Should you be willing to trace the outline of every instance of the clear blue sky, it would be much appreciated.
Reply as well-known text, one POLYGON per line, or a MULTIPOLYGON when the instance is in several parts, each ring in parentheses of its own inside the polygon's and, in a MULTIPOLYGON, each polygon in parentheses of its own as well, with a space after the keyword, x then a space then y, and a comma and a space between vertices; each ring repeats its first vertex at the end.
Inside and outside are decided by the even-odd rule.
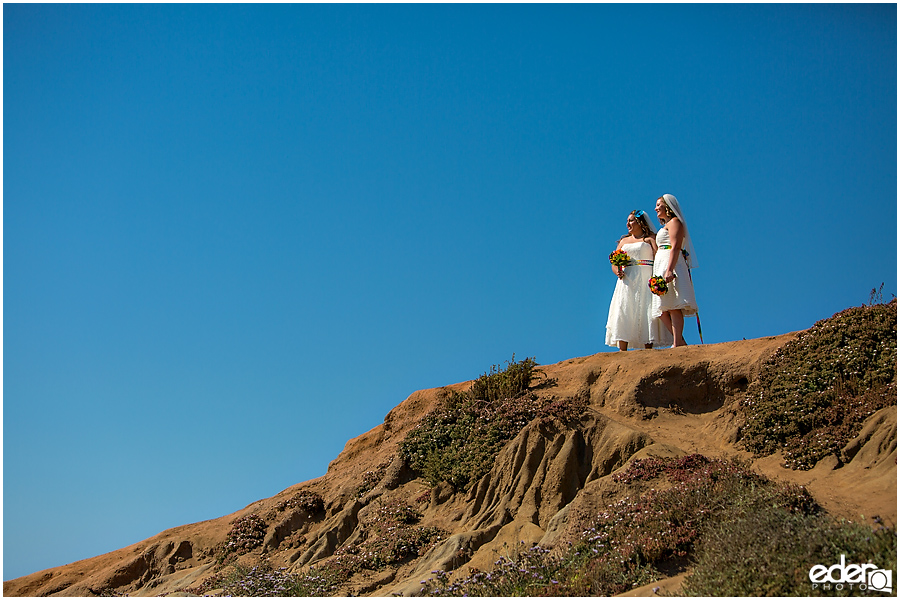
MULTIPOLYGON (((870 290, 884 281, 886 298, 897 291, 897 5, 74 5, 4 4, 3 9, 4 242, 3 579, 8 579, 123 547, 174 526, 219 517, 324 472, 349 439, 368 431, 414 390, 469 380, 516 354, 546 364, 603 351, 607 310, 615 281, 607 262, 631 209, 651 210, 660 193, 674 193, 685 210, 700 264, 693 275, 707 344, 802 330, 842 309, 868 301, 870 290)), ((695 320, 687 321, 688 342, 698 343, 695 320)))

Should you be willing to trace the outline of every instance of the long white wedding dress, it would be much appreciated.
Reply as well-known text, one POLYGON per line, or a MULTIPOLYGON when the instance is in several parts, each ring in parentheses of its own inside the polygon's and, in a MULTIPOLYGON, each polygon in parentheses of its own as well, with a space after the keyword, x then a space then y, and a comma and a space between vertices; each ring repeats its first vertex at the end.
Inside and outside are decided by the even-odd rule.
POLYGON ((644 242, 636 242, 622 245, 622 250, 627 253, 633 264, 624 268, 625 277, 617 282, 610 305, 606 331, 606 345, 617 347, 619 341, 627 342, 630 348, 644 348, 645 344, 664 345, 672 345, 672 334, 663 327, 659 319, 650 316, 653 295, 647 283, 653 272, 653 250, 651 244, 644 242))

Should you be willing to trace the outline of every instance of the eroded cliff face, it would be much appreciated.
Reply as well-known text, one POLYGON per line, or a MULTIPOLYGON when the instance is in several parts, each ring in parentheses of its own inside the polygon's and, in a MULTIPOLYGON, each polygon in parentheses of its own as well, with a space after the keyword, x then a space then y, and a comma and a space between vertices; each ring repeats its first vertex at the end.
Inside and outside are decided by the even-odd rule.
MULTIPOLYGON (((423 516, 419 523, 448 533, 425 555, 379 571, 353 575, 341 590, 344 595, 416 595, 433 570, 488 569, 504 549, 522 542, 551 546, 563 540, 578 523, 577 515, 590 513, 636 491, 610 477, 632 460, 649 456, 672 457, 698 452, 711 457, 751 457, 737 448, 736 401, 757 377, 765 359, 794 335, 687 348, 598 354, 541 367, 555 383, 536 392, 555 399, 586 398, 589 405, 576 424, 533 421, 502 449, 491 470, 466 492, 456 492, 447 485, 432 487, 403 464, 396 449, 409 430, 453 389, 464 389, 467 383, 416 392, 387 414, 383 424, 348 442, 323 477, 297 485, 222 518, 173 529, 121 550, 3 583, 6 596, 130 594, 160 595, 199 589, 225 566, 218 560, 234 521, 253 515, 264 523, 265 535, 260 545, 240 556, 239 562, 250 565, 264 559, 299 573, 366 536, 360 524, 384 503, 401 502, 416 506, 423 516), (313 492, 325 500, 322 508, 293 507, 287 501, 302 491, 313 492)), ((877 514, 896 523, 896 406, 872 415, 860 435, 844 448, 844 465, 821 464, 809 472, 783 470, 777 456, 756 460, 753 466, 767 476, 805 485, 821 505, 835 514, 853 519, 877 514)))

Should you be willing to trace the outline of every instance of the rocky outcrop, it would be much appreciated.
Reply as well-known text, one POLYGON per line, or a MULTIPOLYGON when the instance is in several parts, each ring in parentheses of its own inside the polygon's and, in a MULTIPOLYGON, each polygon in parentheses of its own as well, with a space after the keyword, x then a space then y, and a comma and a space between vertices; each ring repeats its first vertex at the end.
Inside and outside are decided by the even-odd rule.
POLYGON ((602 417, 589 416, 579 429, 569 429, 554 423, 547 425, 533 423, 524 429, 500 454, 493 468, 466 497, 467 510, 463 517, 463 524, 468 530, 508 524, 515 515, 515 520, 526 521, 543 528, 559 510, 573 500, 586 483, 607 475, 622 465, 639 449, 650 443, 650 437, 602 417))

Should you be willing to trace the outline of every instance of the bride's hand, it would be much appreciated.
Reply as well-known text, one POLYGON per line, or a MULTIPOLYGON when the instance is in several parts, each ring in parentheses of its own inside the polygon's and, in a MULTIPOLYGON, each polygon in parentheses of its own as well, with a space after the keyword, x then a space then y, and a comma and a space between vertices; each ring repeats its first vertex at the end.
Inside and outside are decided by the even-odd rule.
POLYGON ((618 268, 617 277, 620 279, 624 279, 625 276, 623 267, 619 266, 618 268))
POLYGON ((664 279, 666 283, 670 283, 674 281, 676 277, 674 273, 675 272, 669 271, 667 270, 664 275, 664 279))

